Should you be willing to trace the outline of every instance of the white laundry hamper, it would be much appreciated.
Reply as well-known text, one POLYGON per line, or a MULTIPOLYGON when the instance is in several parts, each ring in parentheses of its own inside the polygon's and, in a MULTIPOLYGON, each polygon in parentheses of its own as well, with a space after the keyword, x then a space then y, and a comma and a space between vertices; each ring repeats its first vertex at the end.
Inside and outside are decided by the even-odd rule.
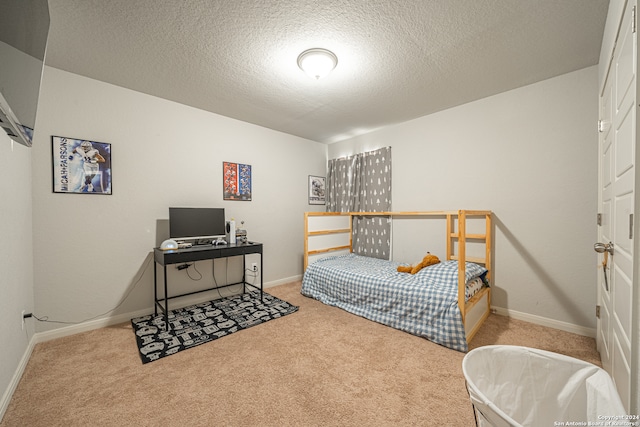
POLYGON ((496 427, 527 426, 535 427, 560 425, 567 422, 603 422, 607 416, 620 416, 626 413, 611 377, 602 368, 587 362, 552 352, 518 346, 495 345, 479 347, 468 352, 463 359, 462 368, 478 426, 492 426, 496 427))

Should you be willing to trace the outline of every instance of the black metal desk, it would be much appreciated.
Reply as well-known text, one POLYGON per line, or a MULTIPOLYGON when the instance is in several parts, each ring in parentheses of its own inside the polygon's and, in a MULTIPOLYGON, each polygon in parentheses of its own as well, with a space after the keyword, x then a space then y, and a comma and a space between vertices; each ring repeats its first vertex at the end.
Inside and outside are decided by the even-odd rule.
POLYGON ((258 290, 255 285, 246 282, 246 254, 260 254, 260 286, 261 300, 263 296, 263 244, 255 242, 250 242, 245 244, 209 245, 198 245, 188 248, 173 250, 162 250, 159 248, 154 248, 154 288, 155 314, 158 315, 158 307, 164 313, 167 330, 169 329, 168 316, 168 300, 189 295, 241 284, 243 285, 243 293, 246 292, 246 284, 258 290), (167 271, 167 265, 171 265, 196 261, 232 257, 235 256, 243 256, 243 273, 241 282, 212 287, 192 292, 169 296, 168 294, 167 271), (164 297, 158 298, 157 264, 163 266, 164 286, 164 297))

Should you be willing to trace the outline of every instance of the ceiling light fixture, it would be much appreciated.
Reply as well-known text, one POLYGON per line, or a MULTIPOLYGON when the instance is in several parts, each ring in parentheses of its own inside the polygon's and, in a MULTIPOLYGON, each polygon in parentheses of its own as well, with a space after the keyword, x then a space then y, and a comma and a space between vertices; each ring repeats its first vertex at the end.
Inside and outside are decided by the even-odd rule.
POLYGON ((308 75, 313 78, 318 79, 325 77, 336 67, 338 60, 335 54, 328 50, 320 48, 313 48, 305 51, 300 54, 297 60, 298 66, 308 75))

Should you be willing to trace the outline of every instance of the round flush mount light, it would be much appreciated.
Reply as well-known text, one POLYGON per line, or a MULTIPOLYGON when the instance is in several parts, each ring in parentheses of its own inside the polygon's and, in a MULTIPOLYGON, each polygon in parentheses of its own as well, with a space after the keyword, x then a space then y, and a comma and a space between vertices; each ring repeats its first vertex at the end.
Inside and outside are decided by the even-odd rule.
POLYGON ((305 51, 300 54, 297 60, 298 66, 308 75, 313 78, 318 79, 325 77, 336 67, 338 60, 335 54, 328 50, 320 48, 313 48, 305 51))

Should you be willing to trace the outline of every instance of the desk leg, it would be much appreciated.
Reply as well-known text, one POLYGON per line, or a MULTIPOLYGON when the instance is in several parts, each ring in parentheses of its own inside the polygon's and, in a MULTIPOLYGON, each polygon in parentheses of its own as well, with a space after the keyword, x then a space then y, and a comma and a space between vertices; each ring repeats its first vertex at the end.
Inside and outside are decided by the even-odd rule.
POLYGON ((165 321, 165 327, 166 331, 169 331, 168 314, 168 293, 167 278, 167 274, 166 265, 163 265, 164 281, 164 299, 165 321))
POLYGON ((157 264, 154 260, 154 315, 157 315, 158 313, 157 300, 158 302, 157 289, 157 264))
POLYGON ((242 269, 243 273, 242 278, 243 290, 243 294, 246 293, 246 254, 243 254, 243 264, 242 269))
POLYGON ((263 301, 263 255, 261 251, 260 256, 260 285, 261 297, 261 301, 263 301))

